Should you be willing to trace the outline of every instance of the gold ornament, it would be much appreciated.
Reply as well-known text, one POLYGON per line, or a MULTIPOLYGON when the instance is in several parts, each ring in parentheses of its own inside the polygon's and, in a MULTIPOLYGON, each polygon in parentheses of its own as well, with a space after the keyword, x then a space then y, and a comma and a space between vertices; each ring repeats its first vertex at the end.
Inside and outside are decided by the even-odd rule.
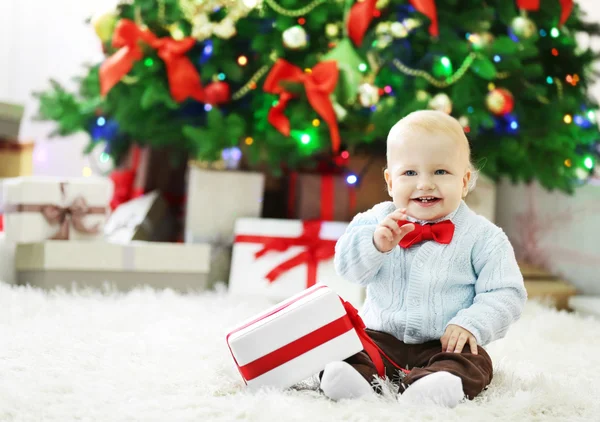
POLYGON ((506 89, 502 88, 495 88, 488 93, 486 97, 486 106, 494 115, 501 116, 505 115, 513 111, 514 107, 514 98, 511 92, 506 89))
POLYGON ((389 5, 390 1, 391 0, 377 0, 376 3, 376 8, 379 10, 381 10, 385 8, 389 5))
POLYGON ((532 37, 536 34, 537 30, 535 23, 525 16, 519 16, 515 18, 511 23, 511 27, 517 37, 524 39, 528 39, 532 37))
POLYGON ((358 95, 359 103, 364 107, 371 107, 377 104, 380 98, 379 93, 379 89, 375 86, 369 83, 364 83, 359 86, 358 91, 358 95))
POLYGON ((325 27, 325 31, 326 35, 330 38, 334 38, 338 36, 340 31, 339 30, 339 26, 336 24, 332 23, 328 23, 325 27))
POLYGON ((439 93, 432 98, 429 102, 429 108, 436 110, 441 111, 447 114, 451 114, 452 110, 452 102, 448 95, 444 93, 439 93))
POLYGON ((292 50, 296 50, 301 49, 307 46, 308 39, 307 34, 304 28, 300 25, 296 25, 283 31, 282 35, 283 43, 285 47, 292 50))
POLYGON ((492 44, 494 40, 494 36, 488 32, 484 32, 480 33, 470 34, 468 40, 473 46, 475 50, 479 50, 492 44))
POLYGON ((214 35, 221 38, 226 39, 233 37, 236 33, 235 25, 238 20, 245 17, 254 9, 262 6, 262 0, 179 0, 179 6, 185 17, 192 25, 192 35, 197 41, 202 41, 214 35), (228 14, 219 22, 212 22, 208 16, 215 10, 221 8, 226 8, 228 14))
POLYGON ((428 101, 431 97, 431 95, 427 92, 423 90, 418 90, 416 93, 416 99, 420 102, 424 102, 428 101))
POLYGON ((377 24, 376 29, 376 34, 378 35, 382 35, 389 34, 391 30, 391 22, 381 22, 377 24))
POLYGON ((402 23, 398 22, 393 22, 390 26, 390 32, 393 37, 398 38, 403 38, 407 37, 409 32, 407 29, 402 23))
POLYGON ((406 28, 408 31, 412 31, 412 30, 417 28, 422 25, 421 24, 421 23, 418 19, 412 18, 408 18, 402 21, 403 24, 406 28))
POLYGON ((109 11, 96 15, 92 18, 90 22, 102 43, 107 43, 111 40, 113 32, 117 22, 117 15, 115 11, 109 11))

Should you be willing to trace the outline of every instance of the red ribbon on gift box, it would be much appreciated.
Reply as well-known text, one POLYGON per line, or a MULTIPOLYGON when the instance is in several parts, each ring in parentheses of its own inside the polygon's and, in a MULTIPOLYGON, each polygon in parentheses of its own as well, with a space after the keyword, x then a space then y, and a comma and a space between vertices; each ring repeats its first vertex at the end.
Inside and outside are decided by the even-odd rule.
MULTIPOLYGON (((334 221, 335 200, 334 202, 335 195, 334 192, 335 185, 334 174, 321 174, 320 207, 320 220, 327 221, 334 221)), ((296 189, 298 176, 298 172, 292 172, 289 177, 288 196, 288 217, 293 218, 296 214, 296 189)), ((356 205, 356 192, 353 186, 348 185, 349 203, 349 213, 351 216, 356 205)))
MULTIPOLYGON (((234 356, 236 365, 245 382, 252 380, 294 359, 327 342, 340 336, 353 329, 355 330, 365 350, 375 365, 379 376, 385 379, 385 368, 382 356, 389 360, 393 366, 405 373, 409 372, 392 361, 376 344, 368 335, 365 330, 365 324, 354 306, 340 298, 344 307, 346 314, 308 334, 297 339, 245 365, 240 366, 234 356)), ((303 295, 299 295, 295 300, 281 305, 270 312, 234 330, 227 335, 227 343, 231 335, 279 312, 299 300, 326 286, 321 286, 314 289, 309 289, 303 295)))
POLYGON ((271 284, 278 279, 281 275, 295 267, 303 264, 307 264, 307 282, 306 287, 310 287, 316 284, 316 275, 319 262, 330 259, 334 256, 336 240, 321 239, 319 235, 322 223, 320 220, 303 221, 303 230, 301 235, 297 237, 281 237, 249 235, 236 235, 235 240, 236 243, 263 243, 263 248, 255 254, 255 258, 259 258, 267 253, 271 251, 283 252, 293 246, 302 246, 306 249, 297 255, 283 262, 271 270, 265 277, 271 284))

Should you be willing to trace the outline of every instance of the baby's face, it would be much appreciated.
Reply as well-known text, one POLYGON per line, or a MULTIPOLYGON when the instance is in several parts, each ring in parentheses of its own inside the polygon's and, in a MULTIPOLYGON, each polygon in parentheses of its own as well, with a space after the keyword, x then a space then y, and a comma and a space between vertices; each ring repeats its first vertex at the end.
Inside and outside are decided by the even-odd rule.
POLYGON ((456 209, 467 192, 469 179, 471 175, 468 164, 468 151, 464 142, 449 135, 441 132, 432 132, 421 129, 416 129, 406 133, 388 144, 388 167, 385 172, 385 177, 390 195, 397 208, 406 208, 409 216, 422 220, 434 220, 444 217, 456 209))

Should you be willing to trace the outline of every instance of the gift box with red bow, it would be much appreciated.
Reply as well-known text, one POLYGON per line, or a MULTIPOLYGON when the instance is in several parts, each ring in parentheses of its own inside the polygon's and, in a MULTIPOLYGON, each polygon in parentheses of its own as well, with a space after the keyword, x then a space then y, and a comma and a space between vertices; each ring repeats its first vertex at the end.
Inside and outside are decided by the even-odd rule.
POLYGON ((356 309, 350 303, 343 300, 332 290, 326 286, 316 285, 296 295, 241 324, 226 335, 227 343, 236 365, 244 381, 250 388, 255 389, 265 386, 285 389, 318 373, 330 362, 343 360, 363 350, 367 351, 375 363, 381 376, 385 376, 380 352, 364 331, 365 327, 356 309))
POLYGON ((103 226, 110 211, 109 204, 113 191, 113 186, 109 179, 99 177, 64 179, 52 177, 37 177, 33 176, 5 180, 3 190, 4 228, 7 240, 17 243, 26 243, 39 242, 49 239, 64 240, 68 239, 83 240, 95 240, 103 237, 103 226))
POLYGON ((347 227, 347 223, 337 222, 325 222, 318 220, 302 221, 296 220, 262 219, 245 218, 236 220, 234 241, 229 282, 229 290, 233 295, 254 296, 265 296, 275 301, 284 300, 318 283, 323 283, 356 306, 361 306, 364 298, 364 289, 360 286, 347 281, 336 274, 333 261, 336 243, 347 227))

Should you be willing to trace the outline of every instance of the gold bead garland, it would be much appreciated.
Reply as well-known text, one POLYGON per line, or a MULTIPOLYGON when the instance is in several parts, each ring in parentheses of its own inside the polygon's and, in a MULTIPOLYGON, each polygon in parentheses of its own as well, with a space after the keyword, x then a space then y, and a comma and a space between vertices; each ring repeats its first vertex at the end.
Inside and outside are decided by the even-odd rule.
POLYGON ((327 0, 314 0, 307 5, 301 8, 293 10, 287 9, 281 6, 274 0, 265 0, 266 4, 277 13, 284 16, 289 17, 299 17, 307 14, 315 8, 322 4, 326 3, 327 0))

